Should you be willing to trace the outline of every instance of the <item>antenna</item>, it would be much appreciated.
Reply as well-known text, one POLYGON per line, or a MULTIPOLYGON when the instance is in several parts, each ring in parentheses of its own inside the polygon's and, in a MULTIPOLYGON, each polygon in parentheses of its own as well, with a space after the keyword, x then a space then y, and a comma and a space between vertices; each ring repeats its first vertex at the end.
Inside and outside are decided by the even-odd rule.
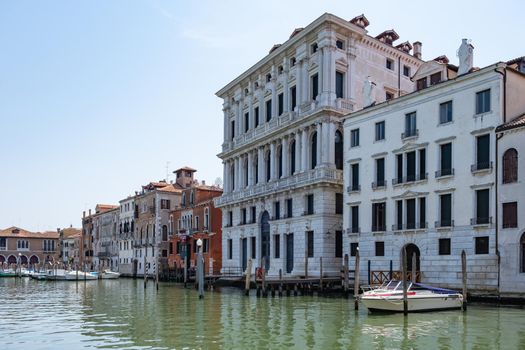
POLYGON ((166 182, 169 182, 169 167, 170 163, 168 160, 166 163, 166 182))

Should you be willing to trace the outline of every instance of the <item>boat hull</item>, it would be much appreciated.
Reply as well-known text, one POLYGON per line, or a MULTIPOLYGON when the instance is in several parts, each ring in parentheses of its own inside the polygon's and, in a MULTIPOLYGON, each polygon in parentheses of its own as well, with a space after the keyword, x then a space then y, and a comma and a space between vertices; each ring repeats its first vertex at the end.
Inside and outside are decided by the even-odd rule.
POLYGON ((120 277, 120 273, 115 272, 111 271, 104 271, 103 273, 102 271, 101 278, 104 279, 118 279, 120 277))
POLYGON ((77 271, 73 271, 66 273, 65 278, 66 280, 70 281, 97 280, 97 276, 94 275, 88 272, 79 271, 77 275, 77 271))
MULTIPOLYGON (((422 297, 415 296, 407 298, 408 304, 408 312, 415 312, 432 311, 458 309, 462 308, 462 299, 461 295, 436 295, 434 296, 420 296, 422 297)), ((361 300, 370 312, 404 312, 403 302, 403 298, 398 296, 393 297, 362 297, 361 300)))

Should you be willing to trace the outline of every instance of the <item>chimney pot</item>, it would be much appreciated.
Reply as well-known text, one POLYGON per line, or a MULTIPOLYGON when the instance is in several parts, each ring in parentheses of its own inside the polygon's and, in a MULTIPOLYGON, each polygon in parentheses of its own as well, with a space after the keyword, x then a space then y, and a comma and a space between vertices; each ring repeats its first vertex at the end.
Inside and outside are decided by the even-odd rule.
POLYGON ((421 59, 422 55, 421 51, 422 47, 422 43, 418 41, 417 41, 413 43, 413 56, 418 59, 421 59))

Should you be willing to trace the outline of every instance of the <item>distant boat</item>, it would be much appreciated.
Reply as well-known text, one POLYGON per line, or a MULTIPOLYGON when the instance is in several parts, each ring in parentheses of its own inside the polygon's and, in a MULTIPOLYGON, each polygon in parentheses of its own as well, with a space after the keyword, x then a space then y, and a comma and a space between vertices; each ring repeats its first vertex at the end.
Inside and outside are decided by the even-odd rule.
MULTIPOLYGON (((448 289, 438 288, 417 283, 413 283, 409 282, 407 292, 408 312, 432 311, 452 309, 460 309, 463 301, 463 297, 461 293, 448 289)), ((403 299, 403 281, 390 281, 386 285, 364 292, 359 298, 369 311, 374 312, 380 311, 383 312, 404 312, 403 299)))
POLYGON ((3 270, 4 269, 0 270, 0 277, 16 277, 16 275, 17 275, 15 271, 11 269, 3 270))
POLYGON ((46 275, 46 280, 65 280, 66 278, 65 276, 67 272, 65 269, 50 269, 52 270, 47 270, 46 275))
POLYGON ((101 274, 101 278, 104 279, 117 279, 120 277, 120 273, 111 271, 112 270, 106 269, 108 270, 104 270, 101 274))
POLYGON ((47 278, 47 273, 45 272, 34 272, 29 275, 32 279, 41 280, 46 280, 47 278))
POLYGON ((89 272, 80 271, 72 270, 73 271, 68 271, 65 275, 65 280, 81 280, 79 281, 86 280, 97 280, 97 276, 89 272))

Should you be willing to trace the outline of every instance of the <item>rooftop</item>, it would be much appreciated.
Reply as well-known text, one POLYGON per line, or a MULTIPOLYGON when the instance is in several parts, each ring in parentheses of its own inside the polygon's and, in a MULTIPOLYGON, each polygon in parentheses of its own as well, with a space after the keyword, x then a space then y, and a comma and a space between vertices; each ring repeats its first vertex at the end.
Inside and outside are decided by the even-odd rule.
POLYGON ((500 132, 517 128, 524 127, 525 127, 525 114, 522 115, 506 123, 501 125, 496 128, 496 132, 500 132))
POLYGON ((58 233, 54 231, 37 232, 33 232, 14 226, 13 226, 6 229, 0 230, 0 237, 15 238, 13 237, 20 238, 39 238, 44 239, 48 238, 53 239, 58 239, 58 233))

